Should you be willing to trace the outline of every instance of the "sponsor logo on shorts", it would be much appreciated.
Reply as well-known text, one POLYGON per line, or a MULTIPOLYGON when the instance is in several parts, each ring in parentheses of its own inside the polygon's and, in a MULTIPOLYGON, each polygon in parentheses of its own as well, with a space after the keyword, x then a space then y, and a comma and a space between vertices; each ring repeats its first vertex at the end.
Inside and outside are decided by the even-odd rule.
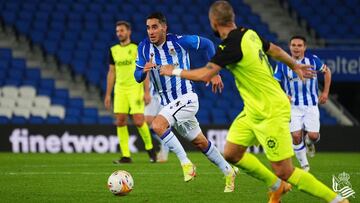
POLYGON ((266 144, 268 148, 268 149, 273 150, 277 149, 278 147, 278 142, 276 138, 275 137, 271 137, 271 136, 266 139, 266 144))

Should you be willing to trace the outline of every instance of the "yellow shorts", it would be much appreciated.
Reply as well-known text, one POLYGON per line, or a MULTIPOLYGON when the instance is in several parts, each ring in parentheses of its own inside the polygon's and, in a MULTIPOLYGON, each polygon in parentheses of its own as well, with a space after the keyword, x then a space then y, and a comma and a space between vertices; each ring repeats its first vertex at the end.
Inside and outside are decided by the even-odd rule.
POLYGON ((114 93, 114 113, 135 114, 143 114, 144 112, 144 91, 142 86, 138 88, 134 88, 127 90, 122 90, 124 89, 116 90, 114 93))
POLYGON ((245 112, 241 112, 234 121, 231 126, 227 137, 227 141, 235 144, 245 146, 247 147, 258 144, 260 143, 263 147, 266 155, 269 160, 274 162, 286 159, 292 157, 294 154, 292 146, 292 140, 289 127, 290 113, 282 114, 284 116, 278 116, 263 120, 259 121, 250 118, 250 117, 245 115, 245 112))

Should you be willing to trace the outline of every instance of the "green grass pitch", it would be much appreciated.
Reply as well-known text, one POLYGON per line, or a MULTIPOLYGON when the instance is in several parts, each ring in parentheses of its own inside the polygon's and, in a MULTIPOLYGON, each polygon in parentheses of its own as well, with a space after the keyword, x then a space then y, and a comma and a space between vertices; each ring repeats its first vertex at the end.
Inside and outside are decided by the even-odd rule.
MULTIPOLYGON (((188 183, 183 182, 181 167, 175 155, 171 154, 167 163, 150 164, 145 153, 132 154, 134 163, 126 165, 112 165, 112 160, 117 158, 119 154, 22 154, 0 153, 0 202, 123 202, 156 203, 162 202, 171 203, 191 203, 202 202, 206 203, 221 202, 227 203, 236 202, 247 202, 260 203, 267 202, 267 189, 263 183, 250 177, 242 172, 237 176, 235 193, 223 193, 224 185, 224 180, 221 172, 200 153, 193 152, 188 155, 197 167, 197 176, 195 180, 188 183), (127 196, 115 196, 110 193, 106 186, 108 176, 114 171, 119 169, 126 170, 132 174, 135 184, 134 190, 127 196)), ((327 185, 331 187, 332 181, 332 175, 337 175, 342 172, 350 174, 350 181, 356 193, 355 198, 350 197, 351 202, 360 202, 360 153, 317 153, 315 157, 310 159, 312 173, 327 185)), ((294 189, 284 197, 282 202, 297 203, 302 202, 311 203, 324 202, 294 189)), ((269 166, 268 162, 263 155, 258 155, 262 162, 269 166)))

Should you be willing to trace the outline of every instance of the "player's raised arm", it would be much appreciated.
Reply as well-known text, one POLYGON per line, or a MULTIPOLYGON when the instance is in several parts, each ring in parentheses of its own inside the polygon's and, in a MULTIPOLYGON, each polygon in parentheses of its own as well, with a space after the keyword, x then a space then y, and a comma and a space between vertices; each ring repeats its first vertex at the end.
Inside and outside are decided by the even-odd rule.
POLYGON ((300 79, 304 81, 306 77, 307 78, 313 78, 316 73, 317 72, 311 69, 312 66, 311 65, 303 64, 297 64, 296 61, 281 48, 278 46, 272 43, 271 42, 267 50, 265 50, 267 54, 268 54, 273 58, 284 63, 293 70, 297 74, 300 79))
POLYGON ((146 60, 143 54, 142 55, 143 43, 141 43, 138 48, 138 57, 136 61, 136 69, 134 73, 135 80, 139 83, 140 83, 145 80, 146 77, 148 72, 152 69, 151 68, 155 67, 157 65, 152 63, 153 59, 153 55, 152 54, 148 62, 146 60))

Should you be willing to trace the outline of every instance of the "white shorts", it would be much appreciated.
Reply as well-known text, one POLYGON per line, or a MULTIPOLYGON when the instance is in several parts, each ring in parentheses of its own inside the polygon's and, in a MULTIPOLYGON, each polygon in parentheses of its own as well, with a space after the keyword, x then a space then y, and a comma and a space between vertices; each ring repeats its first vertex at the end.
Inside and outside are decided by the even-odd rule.
POLYGON ((199 124, 195 116, 199 108, 198 96, 194 93, 191 92, 186 94, 171 102, 167 105, 163 107, 159 114, 165 117, 171 126, 172 126, 177 130, 179 134, 189 141, 194 140, 201 131, 199 124))
POLYGON ((291 114, 290 131, 293 132, 298 131, 302 129, 309 132, 319 132, 320 128, 320 126, 319 111, 318 106, 293 106, 292 104, 291 110, 291 114))
POLYGON ((159 113, 163 106, 161 104, 158 96, 153 96, 151 99, 150 103, 147 105, 145 107, 144 115, 147 116, 155 116, 159 113))

